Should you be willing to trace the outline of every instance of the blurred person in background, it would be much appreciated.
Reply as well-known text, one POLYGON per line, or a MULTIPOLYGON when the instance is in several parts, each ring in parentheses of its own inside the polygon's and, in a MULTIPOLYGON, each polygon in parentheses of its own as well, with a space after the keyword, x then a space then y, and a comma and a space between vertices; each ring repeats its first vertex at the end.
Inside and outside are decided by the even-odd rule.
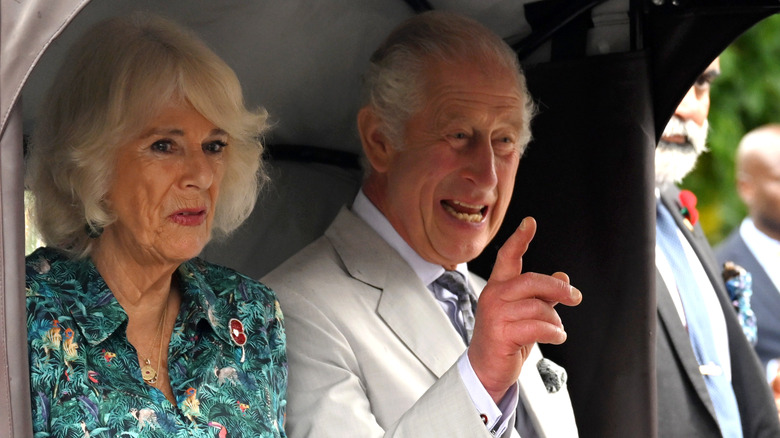
POLYGON ((719 262, 733 261, 748 270, 752 276, 752 307, 756 315, 758 332, 755 349, 767 372, 768 379, 772 381, 776 377, 780 355, 780 124, 767 124, 749 132, 740 140, 735 159, 737 192, 748 209, 748 217, 714 250, 719 262))
POLYGON ((758 358, 743 332, 724 285, 720 269, 699 223, 693 194, 676 186, 694 167, 698 156, 706 150, 707 120, 710 103, 710 85, 719 72, 719 59, 715 59, 697 79, 681 101, 663 133, 655 153, 656 199, 656 290, 658 321, 656 360, 658 405, 658 432, 660 437, 725 436, 737 437, 780 436, 780 424, 771 393, 764 380, 758 358))

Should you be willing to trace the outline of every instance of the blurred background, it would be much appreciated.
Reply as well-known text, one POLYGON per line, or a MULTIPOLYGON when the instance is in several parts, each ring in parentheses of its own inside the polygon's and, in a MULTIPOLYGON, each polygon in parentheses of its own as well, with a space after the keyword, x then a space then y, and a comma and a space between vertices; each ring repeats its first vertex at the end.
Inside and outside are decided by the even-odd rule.
POLYGON ((697 194, 701 225, 713 246, 720 242, 748 214, 735 189, 734 155, 739 141, 744 134, 756 127, 771 122, 780 123, 780 15, 774 15, 755 25, 724 51, 720 58, 722 75, 713 82, 711 90, 711 107, 709 115, 710 130, 707 143, 710 151, 700 156, 696 169, 684 179, 681 186, 697 194))

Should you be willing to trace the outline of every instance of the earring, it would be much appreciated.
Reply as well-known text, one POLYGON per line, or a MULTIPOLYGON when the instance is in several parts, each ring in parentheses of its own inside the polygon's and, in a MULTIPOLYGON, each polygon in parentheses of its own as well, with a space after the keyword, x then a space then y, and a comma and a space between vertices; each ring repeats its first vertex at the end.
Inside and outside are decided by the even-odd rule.
POLYGON ((103 227, 92 225, 92 224, 88 222, 85 226, 85 231, 88 237, 93 239, 97 238, 101 236, 103 232, 103 227))

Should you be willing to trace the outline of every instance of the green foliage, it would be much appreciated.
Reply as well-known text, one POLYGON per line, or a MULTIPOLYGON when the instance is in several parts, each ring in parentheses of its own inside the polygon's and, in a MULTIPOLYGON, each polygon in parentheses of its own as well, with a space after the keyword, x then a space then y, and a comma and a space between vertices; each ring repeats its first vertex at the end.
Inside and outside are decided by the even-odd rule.
POLYGON ((722 74, 714 83, 711 92, 711 107, 709 115, 710 129, 708 140, 710 151, 700 157, 696 169, 683 182, 682 186, 691 190, 698 196, 701 222, 710 241, 714 245, 724 239, 746 214, 746 210, 736 192, 735 185, 734 154, 740 139, 747 132, 763 124, 780 122, 780 14, 776 14, 762 21, 746 32, 723 52, 720 59, 722 74))

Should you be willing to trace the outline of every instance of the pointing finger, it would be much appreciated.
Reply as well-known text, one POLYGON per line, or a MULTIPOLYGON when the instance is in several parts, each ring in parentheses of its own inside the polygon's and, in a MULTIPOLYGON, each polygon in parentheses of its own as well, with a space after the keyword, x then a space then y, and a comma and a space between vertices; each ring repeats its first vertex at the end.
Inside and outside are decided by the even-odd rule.
POLYGON ((531 217, 525 217, 515 231, 504 244, 499 251, 489 280, 504 281, 514 277, 520 274, 522 270, 522 258, 527 250, 536 230, 536 221, 531 217))

